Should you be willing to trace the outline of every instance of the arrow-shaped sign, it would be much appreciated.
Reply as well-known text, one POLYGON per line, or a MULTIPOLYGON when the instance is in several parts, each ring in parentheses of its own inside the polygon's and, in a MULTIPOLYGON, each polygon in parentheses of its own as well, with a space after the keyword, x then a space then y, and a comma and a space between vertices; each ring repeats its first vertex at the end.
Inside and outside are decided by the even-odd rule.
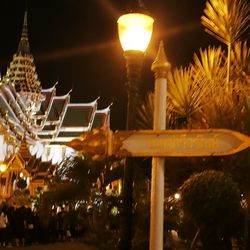
POLYGON ((199 130, 171 130, 159 131, 149 130, 127 131, 116 131, 116 132, 101 130, 97 130, 86 133, 83 137, 75 139, 65 145, 69 146, 83 153, 83 155, 92 156, 98 160, 98 154, 102 159, 106 155, 113 155, 125 157, 128 156, 138 157, 153 156, 157 156, 161 157, 168 156, 218 156, 234 154, 247 148, 250 146, 250 137, 234 131, 223 129, 203 129, 199 130))
POLYGON ((250 138, 238 132, 222 129, 212 129, 210 130, 176 130, 154 131, 149 130, 145 131, 133 131, 115 132, 113 135, 113 143, 112 154, 123 156, 176 156, 212 156, 210 155, 219 156, 233 154, 250 147, 250 138))

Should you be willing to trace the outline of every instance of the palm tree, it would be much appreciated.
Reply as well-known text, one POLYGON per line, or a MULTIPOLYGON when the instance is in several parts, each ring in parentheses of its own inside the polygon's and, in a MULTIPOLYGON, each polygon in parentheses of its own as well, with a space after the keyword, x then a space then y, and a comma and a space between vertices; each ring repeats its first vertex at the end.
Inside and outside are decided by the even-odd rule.
POLYGON ((208 50, 200 51, 200 58, 195 53, 194 58, 194 74, 196 74, 198 79, 203 79, 208 87, 208 90, 202 98, 203 107, 199 117, 200 121, 200 124, 207 128, 228 128, 240 131, 246 133, 250 133, 245 129, 250 126, 246 122, 250 119, 244 119, 249 111, 249 75, 246 74, 247 60, 249 65, 249 55, 247 46, 240 46, 241 43, 237 43, 234 48, 233 58, 238 58, 238 61, 232 61, 232 65, 233 65, 231 73, 232 81, 231 79, 232 87, 230 93, 225 90, 227 85, 226 76, 226 66, 225 57, 222 48, 208 48, 208 50), (244 62, 244 66, 239 62, 244 62), (239 57, 242 53, 243 57, 239 57))
POLYGON ((246 31, 249 27, 250 13, 250 6, 246 1, 242 0, 211 0, 206 2, 206 7, 204 11, 205 15, 201 19, 202 24, 206 27, 205 31, 223 43, 226 44, 227 48, 227 92, 231 90, 230 85, 230 77, 231 57, 231 53, 232 47, 236 41, 243 37, 246 31))
MULTIPOLYGON (((250 4, 243 0, 210 0, 206 2, 205 14, 201 20, 207 32, 228 46, 228 50, 226 54, 222 47, 210 47, 204 50, 199 49, 199 54, 194 54, 194 62, 186 68, 181 67, 170 72, 168 76, 167 107, 167 118, 169 128, 178 128, 182 127, 191 128, 229 128, 250 134, 250 70, 250 50, 246 41, 240 41, 244 36, 250 25, 250 4), (229 75, 230 77, 230 92, 229 89, 229 75)), ((153 100, 154 96, 151 92, 145 99, 139 112, 139 124, 143 128, 150 128, 152 123, 153 109, 153 100)))

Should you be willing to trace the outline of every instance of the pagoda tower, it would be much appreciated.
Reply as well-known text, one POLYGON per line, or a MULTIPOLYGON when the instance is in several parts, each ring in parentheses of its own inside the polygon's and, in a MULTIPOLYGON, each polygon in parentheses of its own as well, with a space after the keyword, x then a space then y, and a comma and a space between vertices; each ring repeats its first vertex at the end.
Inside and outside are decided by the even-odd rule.
POLYGON ((41 84, 38 78, 34 61, 34 57, 30 52, 30 48, 28 39, 27 18, 27 12, 26 10, 24 17, 22 33, 17 52, 13 55, 13 59, 10 64, 7 70, 6 76, 4 78, 4 82, 14 85, 16 91, 20 96, 24 102, 26 107, 26 111, 30 117, 35 114, 39 111, 41 104, 45 97, 41 92, 41 84))

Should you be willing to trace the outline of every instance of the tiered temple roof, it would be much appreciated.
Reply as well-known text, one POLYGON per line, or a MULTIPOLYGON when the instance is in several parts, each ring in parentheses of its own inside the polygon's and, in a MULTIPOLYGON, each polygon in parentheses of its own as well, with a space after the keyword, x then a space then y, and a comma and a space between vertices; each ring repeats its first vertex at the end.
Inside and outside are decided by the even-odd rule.
POLYGON ((13 56, 6 74, 0 82, 0 140, 3 140, 5 146, 9 150, 0 150, 1 161, 8 159, 11 156, 24 148, 24 142, 23 137, 25 134, 25 142, 32 156, 40 159, 46 162, 50 161, 57 164, 63 158, 67 151, 72 151, 72 149, 67 149, 62 143, 69 141, 78 136, 82 133, 98 127, 104 127, 109 128, 109 121, 110 107, 100 110, 97 109, 97 100, 90 103, 70 103, 70 92, 62 96, 56 96, 56 84, 48 89, 43 89, 39 80, 34 62, 34 58, 31 53, 28 39, 27 18, 27 13, 25 13, 22 33, 17 52, 13 56), (60 150, 60 157, 54 152, 60 150))
POLYGON ((5 76, 0 81, 0 162, 5 162, 7 166, 7 171, 0 174, 0 198, 4 198, 9 199, 14 193, 16 183, 20 178, 24 178, 28 184, 31 196, 35 194, 37 187, 45 186, 44 177, 49 178, 55 170, 55 166, 60 163, 63 159, 69 155, 75 154, 74 150, 65 146, 64 143, 70 141, 81 134, 94 128, 105 128, 109 129, 109 123, 110 107, 100 110, 97 109, 97 99, 90 103, 70 103, 70 92, 62 96, 56 96, 56 84, 49 89, 43 89, 39 80, 34 62, 34 58, 31 53, 28 39, 27 18, 27 13, 25 13, 22 33, 17 52, 13 56, 5 76))

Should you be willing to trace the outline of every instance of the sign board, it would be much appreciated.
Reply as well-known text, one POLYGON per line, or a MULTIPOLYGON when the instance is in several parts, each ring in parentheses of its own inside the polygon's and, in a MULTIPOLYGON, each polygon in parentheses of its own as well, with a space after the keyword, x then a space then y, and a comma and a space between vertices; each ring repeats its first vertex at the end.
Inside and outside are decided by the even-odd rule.
POLYGON ((156 131, 152 130, 118 131, 114 132, 105 130, 93 130, 65 144, 66 145, 75 149, 85 156, 94 159, 102 159, 109 155, 114 155, 124 157, 128 156, 137 157, 146 157, 150 156, 154 157, 177 156, 220 156, 233 154, 243 150, 250 146, 250 137, 234 131, 223 129, 215 129, 205 130, 172 130, 156 131))
POLYGON ((222 129, 212 129, 210 130, 175 130, 155 131, 151 130, 133 131, 120 131, 113 133, 112 144, 112 148, 108 151, 112 154, 119 156, 134 156, 132 157, 141 156, 156 156, 160 157, 169 156, 219 156, 233 154, 250 147, 250 137, 234 131, 222 129))

